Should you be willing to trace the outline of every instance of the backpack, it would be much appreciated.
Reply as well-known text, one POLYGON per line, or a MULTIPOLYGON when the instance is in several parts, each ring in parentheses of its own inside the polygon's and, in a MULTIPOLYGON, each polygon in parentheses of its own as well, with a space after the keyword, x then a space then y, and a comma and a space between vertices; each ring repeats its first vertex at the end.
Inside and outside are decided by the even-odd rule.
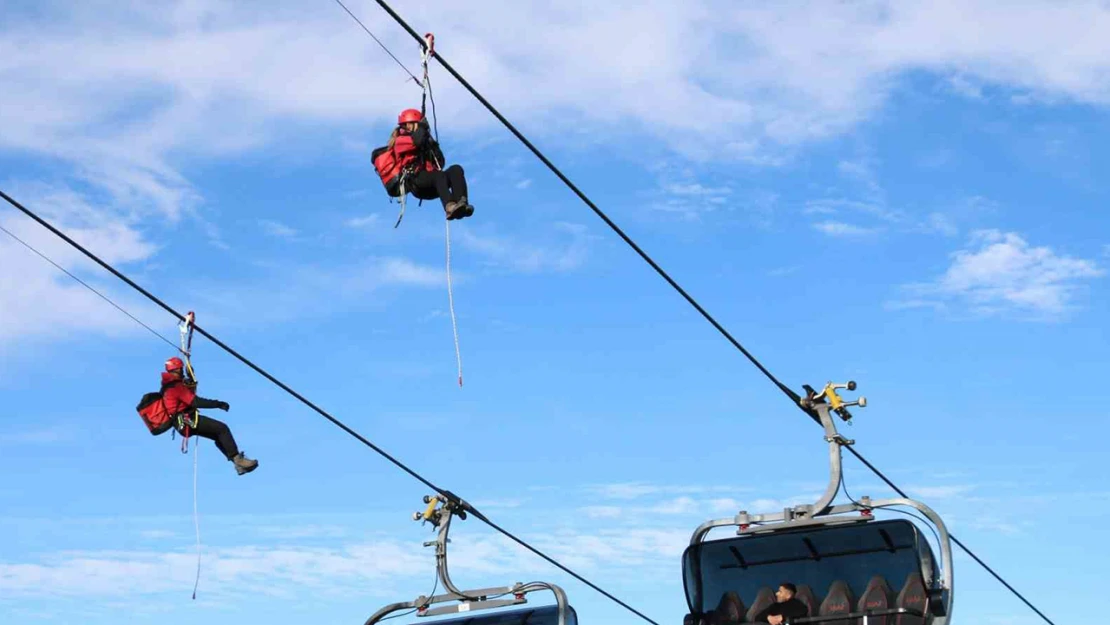
POLYGON ((171 428, 173 424, 173 416, 167 411, 161 391, 144 394, 136 408, 142 420, 152 435, 157 436, 171 428))
POLYGON ((372 155, 372 161, 386 191, 389 196, 394 197, 400 197, 399 186, 404 173, 399 166, 399 163, 393 151, 387 145, 373 150, 372 155))

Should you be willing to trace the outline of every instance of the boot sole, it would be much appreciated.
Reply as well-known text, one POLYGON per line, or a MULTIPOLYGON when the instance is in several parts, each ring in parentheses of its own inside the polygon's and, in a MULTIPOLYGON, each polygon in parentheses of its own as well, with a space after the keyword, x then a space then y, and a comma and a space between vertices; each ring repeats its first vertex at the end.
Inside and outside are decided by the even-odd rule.
POLYGON ((258 467, 257 461, 253 466, 247 467, 243 467, 236 465, 237 474, 242 475, 252 472, 254 470, 258 467))

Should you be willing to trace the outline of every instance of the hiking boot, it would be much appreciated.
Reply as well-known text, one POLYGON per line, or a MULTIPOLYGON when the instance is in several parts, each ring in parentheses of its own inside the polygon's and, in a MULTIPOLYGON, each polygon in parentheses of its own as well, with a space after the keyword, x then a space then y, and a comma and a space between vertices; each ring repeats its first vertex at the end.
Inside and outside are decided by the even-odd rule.
POLYGON ((258 465, 258 461, 248 458, 241 452, 231 459, 235 466, 237 473, 240 475, 253 471, 258 465))
POLYGON ((461 214, 461 207, 460 203, 452 201, 448 201, 445 206, 444 209, 448 220, 458 219, 461 214))
POLYGON ((468 203, 466 196, 462 196, 459 201, 459 204, 461 208, 461 215, 457 218, 461 219, 473 215, 474 211, 474 207, 468 203))

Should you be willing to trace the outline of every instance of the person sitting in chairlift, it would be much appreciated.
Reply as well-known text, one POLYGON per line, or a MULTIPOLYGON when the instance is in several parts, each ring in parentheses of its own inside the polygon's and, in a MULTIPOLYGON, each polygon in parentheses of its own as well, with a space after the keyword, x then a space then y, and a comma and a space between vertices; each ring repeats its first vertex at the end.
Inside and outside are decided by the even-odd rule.
POLYGON ((771 625, 781 625, 789 619, 803 618, 809 615, 809 610, 805 603, 796 598, 797 588, 793 583, 783 582, 778 588, 775 594, 777 601, 754 617, 753 622, 758 623, 767 623, 771 625))
POLYGON ((467 186, 463 168, 456 163, 443 170, 445 159, 437 142, 432 138, 427 119, 419 110, 407 109, 400 113, 397 126, 393 131, 386 146, 375 149, 372 154, 373 163, 389 195, 395 197, 411 192, 414 197, 423 200, 441 199, 448 221, 471 216, 475 209, 467 201, 467 186))

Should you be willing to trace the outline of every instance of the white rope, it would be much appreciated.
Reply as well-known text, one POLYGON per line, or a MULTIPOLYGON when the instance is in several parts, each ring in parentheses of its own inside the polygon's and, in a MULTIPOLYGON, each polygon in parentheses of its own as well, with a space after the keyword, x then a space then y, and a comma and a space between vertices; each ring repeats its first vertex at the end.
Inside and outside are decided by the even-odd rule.
POLYGON ((194 478, 193 482, 194 498, 194 519, 197 543, 197 570, 192 599, 195 600, 200 577, 201 563, 201 539, 199 525, 198 496, 197 480, 198 470, 198 458, 200 445, 198 444, 193 446, 194 464, 194 478))
POLYGON ((461 358, 459 343, 457 325, 453 301, 453 290, 451 278, 450 251, 450 221, 445 219, 446 229, 446 270, 449 300, 449 305, 453 331, 458 370, 458 381, 460 388, 463 384, 461 358))
MULTIPOLYGON (((194 522, 196 534, 197 558, 197 569, 192 598, 195 601, 199 582, 201 566, 201 539, 199 525, 198 486, 198 463, 200 445, 199 441, 193 446, 194 464, 193 489, 194 501, 194 522)), ((193 323, 195 319, 194 314, 191 310, 183 323, 179 324, 179 330, 181 342, 181 350, 185 357, 189 375, 194 375, 191 363, 191 344, 193 323)), ((183 436, 182 447, 182 453, 188 453, 189 443, 191 436, 195 436, 195 432, 189 432, 190 436, 183 436)), ((199 426, 199 412, 194 409, 192 428, 194 429, 199 426)))

